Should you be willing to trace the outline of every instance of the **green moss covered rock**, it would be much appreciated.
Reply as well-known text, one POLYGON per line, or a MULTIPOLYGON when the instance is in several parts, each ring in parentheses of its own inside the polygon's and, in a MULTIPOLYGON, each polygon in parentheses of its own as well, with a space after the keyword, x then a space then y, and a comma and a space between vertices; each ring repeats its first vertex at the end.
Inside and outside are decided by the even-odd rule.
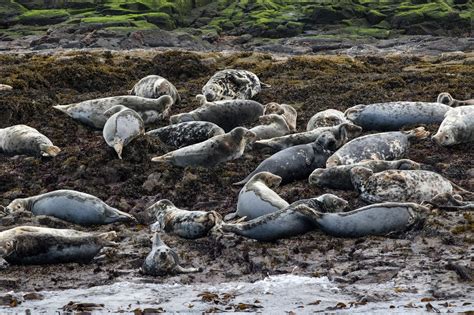
POLYGON ((69 14, 66 10, 62 9, 54 9, 52 10, 30 10, 26 12, 19 16, 19 23, 26 25, 44 25, 57 24, 65 21, 69 18, 69 14))

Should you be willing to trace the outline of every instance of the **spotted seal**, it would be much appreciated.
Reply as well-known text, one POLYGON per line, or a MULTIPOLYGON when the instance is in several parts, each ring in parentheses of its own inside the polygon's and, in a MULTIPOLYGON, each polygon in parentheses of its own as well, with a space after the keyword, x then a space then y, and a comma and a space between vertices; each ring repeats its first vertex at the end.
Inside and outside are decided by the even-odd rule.
POLYGON ((116 222, 127 222, 136 221, 134 217, 131 215, 109 206, 97 197, 84 193, 72 190, 58 190, 26 198, 15 199, 7 206, 7 210, 11 212, 22 211, 30 211, 35 215, 45 215, 52 216, 70 222, 81 225, 87 226, 91 225, 108 224, 116 222))
POLYGON ((390 169, 394 169, 409 170, 420 169, 420 164, 408 159, 401 159, 393 161, 375 160, 368 160, 349 165, 341 165, 328 168, 321 168, 315 169, 309 177, 309 184, 324 188, 349 190, 353 190, 354 186, 352 185, 350 171, 353 168, 357 166, 365 167, 370 169, 375 173, 376 173, 390 169))
POLYGON ((145 133, 152 137, 157 138, 163 143, 168 146, 176 149, 205 141, 215 136, 225 134, 224 130, 215 124, 210 122, 200 121, 190 121, 171 125, 149 131, 145 133))
POLYGON ((130 94, 146 98, 151 98, 156 99, 164 95, 168 95, 172 97, 174 104, 177 104, 181 101, 180 96, 175 86, 170 82, 166 79, 160 76, 156 75, 148 75, 138 81, 130 91, 130 94))
POLYGON ((16 125, 6 128, 0 129, 0 151, 9 154, 26 154, 39 156, 54 157, 62 150, 53 144, 46 136, 40 133, 37 129, 24 125, 16 125))
POLYGON ((159 118, 165 118, 169 116, 170 110, 174 100, 168 95, 164 95, 156 99, 152 99, 128 95, 130 96, 118 96, 95 99, 66 105, 57 105, 52 107, 57 109, 74 119, 94 128, 103 129, 108 117, 103 113, 117 105, 122 105, 134 110, 141 115, 146 124, 154 122, 159 118))
POLYGON ((219 71, 212 76, 202 89, 202 93, 208 101, 230 100, 237 99, 250 99, 257 95, 261 91, 262 87, 267 87, 268 85, 261 83, 258 77, 252 72, 244 70, 227 69, 219 71))
POLYGON ((437 132, 432 138, 436 143, 442 146, 449 146, 464 143, 474 143, 474 105, 470 105, 451 109, 446 115, 437 132))
POLYGON ((164 199, 157 202, 146 210, 155 214, 157 222, 151 228, 156 231, 163 231, 167 233, 171 233, 187 239, 193 239, 205 237, 213 227, 221 222, 222 218, 217 212, 213 211, 208 212, 204 211, 190 211, 177 208, 172 202, 166 199, 164 199))
POLYGON ((287 135, 290 131, 290 129, 284 118, 282 116, 275 114, 271 114, 269 115, 259 116, 259 121, 261 125, 256 126, 250 129, 250 131, 255 132, 257 140, 266 139, 287 135))
POLYGON ((168 163, 182 167, 190 166, 213 167, 220 163, 239 158, 243 153, 247 144, 253 141, 255 137, 254 133, 242 127, 238 127, 225 134, 216 136, 205 141, 188 146, 172 151, 161 156, 152 158, 152 162, 168 163))
POLYGON ((312 116, 308 122, 306 130, 309 131, 322 127, 329 127, 336 126, 340 124, 349 122, 345 117, 343 112, 333 109, 329 109, 319 112, 312 116))
POLYGON ((419 127, 408 131, 390 132, 371 134, 354 139, 345 144, 340 148, 327 160, 326 165, 327 168, 333 167, 339 165, 355 164, 364 160, 393 160, 402 158, 406 153, 409 147, 409 140, 416 139, 423 139, 429 136, 429 132, 423 127, 419 127))
POLYGON ((445 113, 452 108, 440 103, 414 102, 390 102, 386 103, 380 103, 365 105, 357 105, 346 110, 345 115, 350 121, 366 130, 392 131, 399 130, 403 127, 424 124, 440 124, 443 120, 445 113))
POLYGON ((141 272, 147 275, 156 276, 162 276, 170 274, 187 273, 193 273, 202 271, 202 268, 185 268, 180 265, 180 260, 177 254, 162 241, 158 233, 154 233, 152 241, 152 250, 147 256, 142 266, 141 272))
POLYGON ((468 105, 474 105, 474 99, 465 100, 463 101, 454 99, 450 94, 446 92, 443 92, 439 94, 437 98, 437 102, 440 103, 453 107, 463 106, 468 105))
POLYGON ((29 265, 65 263, 74 262, 88 262, 98 255, 105 246, 114 246, 117 244, 112 241, 117 237, 116 232, 110 232, 98 234, 96 233, 83 232, 70 229, 56 229, 40 227, 26 226, 21 226, 0 232, 0 258, 5 268, 8 264, 21 265, 29 265))
POLYGON ((270 102, 265 105, 264 110, 264 115, 268 115, 273 114, 281 115, 283 117, 290 128, 291 131, 294 132, 296 131, 297 115, 297 111, 291 105, 285 104, 279 104, 275 102, 270 102))

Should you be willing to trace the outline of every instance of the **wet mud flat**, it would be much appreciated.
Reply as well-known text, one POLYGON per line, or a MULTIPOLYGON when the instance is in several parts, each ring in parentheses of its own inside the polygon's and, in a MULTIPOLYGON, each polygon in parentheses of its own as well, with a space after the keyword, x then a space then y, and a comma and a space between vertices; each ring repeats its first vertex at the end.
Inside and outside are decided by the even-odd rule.
MULTIPOLYGON (((160 52, 148 50, 124 52, 94 51, 73 51, 49 54, 0 54, 0 83, 12 85, 14 90, 0 93, 0 128, 20 123, 35 127, 63 150, 55 159, 0 155, 0 204, 6 205, 14 199, 58 189, 73 189, 95 195, 112 206, 135 215, 141 224, 125 225, 121 224, 84 228, 46 217, 30 217, 24 216, 0 218, 0 231, 25 224, 103 232, 114 230, 118 232, 120 246, 104 261, 87 264, 69 264, 45 266, 12 266, 0 272, 0 292, 38 292, 73 289, 85 290, 97 286, 108 287, 122 283, 196 286, 196 299, 204 301, 202 310, 224 309, 223 304, 208 302, 197 291, 213 286, 217 293, 220 283, 247 283, 263 280, 267 277, 287 274, 318 279, 326 277, 331 285, 338 287, 341 300, 331 306, 323 302, 310 310, 329 310, 340 302, 339 309, 350 309, 350 301, 365 304, 387 302, 386 307, 421 310, 429 303, 446 311, 462 306, 468 310, 474 297, 472 262, 474 258, 474 216, 468 211, 446 212, 435 209, 426 215, 425 223, 399 235, 345 239, 330 237, 319 231, 274 242, 262 243, 232 235, 215 235, 192 241, 165 234, 162 239, 179 254, 184 266, 204 267, 203 273, 152 278, 141 276, 139 268, 151 247, 149 225, 154 219, 145 209, 162 198, 170 199, 179 209, 214 210, 224 215, 235 210, 239 188, 230 185, 249 174, 268 154, 256 151, 246 152, 242 158, 208 169, 174 167, 152 163, 151 158, 168 150, 157 141, 143 136, 124 149, 124 160, 118 160, 114 151, 106 145, 101 132, 82 125, 51 107, 57 104, 66 104, 99 97, 126 94, 137 80, 149 74, 158 74, 170 80, 179 90, 183 101, 172 108, 172 114, 186 112, 199 106, 194 97, 214 72, 226 68, 242 68, 255 72, 264 83, 271 84, 255 99, 264 104, 272 101, 294 105, 298 112, 298 131, 304 131, 309 118, 318 111, 330 108, 342 110, 354 105, 397 100, 434 101, 439 92, 449 92, 457 99, 472 98, 474 54, 451 54, 427 57, 400 55, 382 57, 364 56, 280 56, 252 53, 197 53, 177 51, 160 52), (411 306, 399 297, 412 293, 417 298, 411 306)), ((474 147, 466 144, 443 149, 427 139, 413 143, 407 157, 421 163, 466 189, 474 190, 474 147)), ((352 209, 365 205, 354 192, 319 189, 308 185, 307 181, 296 181, 275 190, 289 203, 329 192, 349 200, 352 209)), ((92 296, 84 295, 80 302, 96 302, 92 296)), ((157 298, 151 305, 158 307, 165 302, 157 298)), ((0 301, 7 308, 11 301, 7 298, 0 301)), ((302 297, 304 305, 315 302, 302 297)), ((433 133, 436 126, 426 126, 433 133)), ((155 127, 167 125, 164 120, 155 127)))

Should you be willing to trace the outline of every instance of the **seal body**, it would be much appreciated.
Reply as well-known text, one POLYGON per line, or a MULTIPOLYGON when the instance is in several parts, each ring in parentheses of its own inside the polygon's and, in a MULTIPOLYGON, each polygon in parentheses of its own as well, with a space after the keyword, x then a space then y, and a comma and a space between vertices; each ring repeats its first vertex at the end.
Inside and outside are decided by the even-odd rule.
POLYGON ((321 168, 315 169, 309 177, 309 183, 318 187, 335 189, 350 190, 354 189, 351 179, 350 170, 355 167, 359 166, 371 169, 375 173, 376 173, 390 169, 394 169, 413 170, 420 169, 420 164, 408 159, 402 159, 391 161, 377 160, 369 160, 347 165, 340 165, 328 168, 321 168))
POLYGON ((203 142, 184 147, 170 152, 161 156, 152 158, 152 161, 156 162, 167 163, 182 167, 190 166, 213 167, 217 164, 241 157, 247 144, 255 139, 255 134, 244 128, 239 127, 234 129, 230 132, 225 134, 216 136, 203 142))
POLYGON ((134 217, 124 212, 109 206, 97 197, 84 193, 72 190, 58 190, 27 198, 17 199, 13 200, 7 207, 10 212, 21 211, 30 211, 35 215, 43 215, 52 216, 70 222, 81 225, 87 226, 91 225, 108 224, 115 222, 126 222, 135 221, 134 217))
POLYGON ((287 124, 292 132, 296 131, 297 113, 297 112, 291 105, 285 104, 280 104, 273 102, 269 102, 271 103, 266 104, 264 108, 264 115, 268 115, 273 114, 281 115, 285 120, 287 124))
POLYGON ((57 155, 61 150, 51 142, 51 140, 34 128, 24 125, 17 125, 1 129, 0 130, 0 151, 10 154, 24 154, 40 156, 48 156, 53 157, 57 155))
POLYGON ((202 89, 202 93, 208 101, 228 100, 239 99, 250 99, 257 95, 261 91, 262 85, 258 77, 252 72, 244 70, 228 69, 215 73, 204 86, 202 89))
POLYGON ((328 109, 317 113, 311 117, 307 125, 306 131, 310 131, 322 127, 329 127, 336 126, 340 124, 349 122, 345 117, 343 112, 333 109, 328 109))
POLYGON ((470 105, 451 109, 447 113, 437 132, 433 137, 433 140, 438 144, 442 146, 449 146, 464 143, 474 143, 474 105, 470 105))
POLYGON ((160 76, 156 75, 150 75, 143 78, 136 83, 130 92, 130 94, 146 98, 152 98, 156 99, 164 95, 168 95, 172 97, 174 105, 180 102, 180 96, 175 86, 170 82, 166 79, 160 76))
POLYGON ((282 116, 275 114, 260 116, 259 121, 262 124, 252 128, 251 127, 250 131, 255 132, 257 140, 263 139, 267 139, 286 135, 290 133, 290 129, 284 118, 282 116))
POLYGON ((216 224, 221 222, 221 217, 217 212, 213 211, 208 212, 202 211, 190 211, 177 208, 171 201, 164 199, 159 201, 150 207, 149 210, 155 213, 157 221, 152 228, 156 230, 174 234, 187 239, 194 239, 206 236, 209 232, 216 224))
POLYGON ((168 146, 175 148, 180 148, 205 141, 215 136, 225 134, 224 130, 215 124, 210 122, 198 121, 190 121, 167 126, 146 132, 147 135, 158 138, 162 142, 168 146))
POLYGON ((440 103, 453 107, 463 106, 468 105, 474 105, 474 99, 464 100, 457 100, 453 98, 450 94, 446 92, 443 92, 439 94, 437 98, 437 102, 440 103))

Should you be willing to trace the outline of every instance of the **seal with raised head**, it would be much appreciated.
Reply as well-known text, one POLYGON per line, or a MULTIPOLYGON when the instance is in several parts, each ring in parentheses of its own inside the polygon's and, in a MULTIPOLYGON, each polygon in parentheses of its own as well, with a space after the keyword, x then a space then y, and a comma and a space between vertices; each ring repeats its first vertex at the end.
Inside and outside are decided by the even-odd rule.
POLYGON ((146 134, 152 137, 158 138, 163 143, 168 146, 176 149, 205 141, 215 136, 224 134, 225 133, 223 129, 215 124, 210 122, 200 121, 191 121, 171 125, 148 131, 146 134))
POLYGON ((469 105, 474 105, 474 99, 462 100, 457 100, 453 98, 450 94, 446 92, 443 92, 439 94, 437 98, 437 102, 440 103, 447 105, 451 107, 455 107, 469 105))
POLYGON ((51 216, 73 223, 86 226, 92 225, 107 224, 118 222, 125 222, 136 221, 134 217, 131 215, 109 206, 97 197, 84 193, 72 190, 58 190, 26 198, 15 199, 7 206, 7 210, 11 212, 20 211, 30 211, 35 215, 44 215, 51 216))
POLYGON ((392 131, 399 130, 405 126, 411 126, 423 124, 440 124, 443 120, 445 113, 452 108, 440 103, 414 102, 389 102, 387 103, 380 103, 365 105, 357 105, 346 110, 345 115, 350 121, 366 130, 392 131))
POLYGON ((88 262, 98 255, 104 246, 113 246, 118 245, 112 241, 117 237, 116 232, 96 233, 83 232, 70 229, 56 229, 40 227, 26 226, 21 226, 0 232, 0 259, 5 267, 9 264, 20 265, 34 265, 64 263, 75 262, 88 262))
POLYGON ((291 105, 285 104, 279 104, 275 102, 270 102, 265 105, 264 110, 264 115, 266 115, 275 114, 283 116, 289 127, 292 132, 296 131, 297 113, 297 112, 291 105))
POLYGON ((339 165, 345 165, 354 164, 366 160, 393 160, 402 158, 408 150, 409 146, 409 141, 413 139, 424 139, 429 136, 429 132, 423 127, 419 127, 408 131, 390 132, 371 134, 354 139, 345 144, 340 148, 327 160, 326 165, 327 168, 333 167, 339 165))
POLYGON ((317 113, 311 117, 307 125, 306 131, 310 131, 322 127, 330 127, 340 125, 340 124, 349 122, 344 115, 344 113, 338 110, 332 109, 328 109, 317 113))
POLYGON ((156 99, 164 95, 168 95, 172 97, 174 104, 178 104, 180 101, 180 96, 175 86, 170 82, 166 79, 160 76, 156 75, 148 75, 137 82, 131 90, 129 94, 147 98, 151 98, 156 99))
POLYGON ((16 125, 6 128, 0 129, 0 151, 9 154, 24 154, 40 156, 54 157, 61 151, 59 147, 53 145, 51 140, 34 128, 24 125, 16 125))
POLYGON ((228 100, 211 102, 207 102, 203 95, 197 95, 196 97, 200 102, 202 106, 188 113, 183 113, 171 116, 170 119, 171 124, 175 124, 188 121, 206 121, 214 123, 221 127, 227 132, 237 127, 251 124, 258 120, 259 117, 263 115, 263 105, 257 102, 250 100, 228 100))
POLYGON ((441 124, 437 132, 432 138, 436 143, 442 146, 449 146, 464 143, 474 143, 474 105, 452 108, 451 110, 446 113, 446 117, 441 124))
POLYGON ((169 116, 171 106, 173 105, 173 101, 172 97, 168 95, 164 95, 156 99, 152 99, 128 95, 130 96, 118 96, 95 99, 66 105, 57 105, 52 107, 59 110, 60 110, 72 118, 92 127, 99 129, 103 128, 108 118, 104 113, 111 108, 117 105, 122 105, 134 110, 141 115, 145 123, 145 124, 154 122, 160 118, 165 118, 169 116))
POLYGON ((213 167, 220 163, 236 159, 242 156, 247 144, 251 142, 255 139, 255 134, 243 127, 238 127, 223 135, 218 135, 203 142, 184 147, 170 152, 164 155, 152 158, 152 162, 168 163, 182 167, 190 166, 213 167))
POLYGON ((255 132, 257 140, 266 139, 287 135, 291 132, 290 129, 283 116, 276 114, 271 114, 258 117, 261 124, 250 129, 250 131, 255 132))
POLYGON ((401 159, 399 160, 390 161, 380 160, 369 160, 349 165, 340 165, 328 168, 321 168, 315 169, 309 177, 309 184, 324 188, 348 190, 352 190, 355 188, 352 184, 350 172, 351 169, 358 166, 369 168, 375 173, 376 173, 390 169, 413 170, 420 169, 420 164, 408 159, 401 159))
POLYGON ((187 239, 194 239, 202 237, 205 237, 214 226, 222 221, 221 215, 214 211, 190 211, 177 208, 172 202, 166 199, 164 199, 157 202, 146 210, 153 212, 157 220, 157 222, 153 224, 152 229, 156 231, 163 231, 167 233, 171 233, 187 239))
POLYGON ((141 117, 137 112, 122 105, 117 105, 106 111, 104 114, 110 116, 106 122, 103 129, 103 136, 107 144, 115 150, 119 158, 122 159, 122 153, 124 146, 128 145, 133 140, 139 136, 145 134, 145 130, 144 123, 141 117))
POLYGON ((142 266, 141 272, 147 275, 156 276, 163 276, 168 274, 189 273, 193 273, 202 271, 202 268, 185 268, 180 265, 180 260, 176 252, 166 245, 161 239, 158 233, 154 233, 152 240, 152 250, 147 256, 142 266))
POLYGON ((208 101, 230 100, 237 99, 244 99, 242 100, 250 99, 260 93, 262 86, 267 87, 268 85, 261 83, 258 77, 252 72, 244 70, 228 69, 219 71, 212 76, 202 89, 202 92, 208 101))

